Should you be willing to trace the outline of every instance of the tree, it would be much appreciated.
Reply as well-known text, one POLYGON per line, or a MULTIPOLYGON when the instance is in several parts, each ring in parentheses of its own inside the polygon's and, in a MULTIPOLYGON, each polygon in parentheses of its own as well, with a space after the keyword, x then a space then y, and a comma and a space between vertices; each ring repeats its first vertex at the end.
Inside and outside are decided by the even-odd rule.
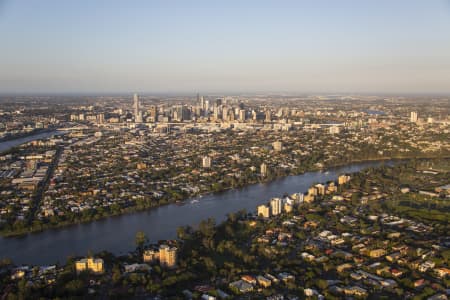
POLYGON ((141 250, 143 249, 143 247, 147 240, 146 234, 142 231, 138 231, 136 234, 135 239, 135 243, 138 249, 141 250))
POLYGON ((121 273, 120 269, 118 265, 114 265, 112 272, 112 277, 113 283, 117 284, 120 281, 121 277, 121 273))

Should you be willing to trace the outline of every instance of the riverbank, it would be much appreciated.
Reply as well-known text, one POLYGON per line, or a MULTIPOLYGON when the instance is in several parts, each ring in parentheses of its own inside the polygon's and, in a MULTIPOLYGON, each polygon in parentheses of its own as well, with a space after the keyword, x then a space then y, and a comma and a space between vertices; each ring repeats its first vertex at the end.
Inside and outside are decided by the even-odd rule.
POLYGON ((56 224, 45 223, 38 227, 28 227, 17 230, 6 230, 0 231, 0 236, 7 238, 23 237, 28 234, 37 233, 53 229, 57 229, 84 224, 88 224, 93 222, 115 217, 146 211, 173 204, 185 203, 191 199, 198 197, 204 197, 210 195, 219 195, 222 193, 232 190, 238 190, 256 184, 268 184, 274 181, 282 179, 291 176, 298 176, 310 172, 316 172, 321 171, 323 172, 348 165, 370 162, 380 162, 394 160, 401 160, 406 158, 395 158, 385 157, 383 158, 360 160, 354 160, 350 162, 342 162, 337 164, 325 166, 323 168, 315 167, 311 167, 300 172, 291 172, 290 174, 283 176, 274 176, 250 181, 245 184, 239 184, 232 186, 226 186, 222 187, 218 190, 211 190, 196 194, 192 194, 182 199, 168 199, 166 203, 140 207, 134 206, 122 208, 119 213, 112 212, 102 215, 96 214, 91 218, 87 220, 77 220, 76 222, 68 221, 63 221, 56 224))
POLYGON ((94 253, 107 249, 116 255, 125 255, 135 247, 135 233, 143 230, 151 243, 161 240, 177 239, 177 228, 187 226, 196 226, 203 220, 210 218, 215 219, 217 224, 225 220, 228 215, 243 210, 253 212, 260 204, 265 204, 273 197, 307 191, 310 186, 320 182, 336 181, 340 174, 352 174, 368 168, 373 168, 383 165, 389 166, 393 163, 383 161, 352 164, 337 168, 332 168, 326 171, 308 172, 302 175, 284 177, 265 183, 260 183, 244 187, 240 189, 233 189, 218 193, 211 193, 202 197, 198 202, 185 201, 185 205, 170 204, 133 213, 120 215, 108 218, 103 218, 98 221, 56 228, 12 238, 6 238, 0 237, 0 257, 9 258, 18 264, 41 265, 53 264, 57 262, 65 262, 69 256, 75 256, 86 255, 90 250, 94 253))
POLYGON ((0 154, 3 154, 22 144, 36 140, 48 138, 54 135, 61 135, 67 133, 63 131, 57 131, 56 128, 54 129, 43 129, 38 132, 34 131, 30 133, 23 136, 18 137, 16 136, 9 138, 5 140, 4 139, 0 140, 0 154))
POLYGON ((35 129, 31 131, 17 134, 4 136, 5 137, 0 138, 0 143, 13 141, 16 140, 40 134, 45 133, 51 132, 57 130, 57 128, 43 128, 41 129, 35 129))
POLYGON ((91 218, 87 220, 78 220, 74 222, 70 221, 63 221, 56 224, 45 223, 36 228, 37 227, 28 227, 17 230, 4 230, 0 231, 0 236, 7 238, 23 237, 25 235, 37 233, 53 229, 59 229, 77 225, 86 224, 111 218, 151 210, 168 205, 180 203, 185 203, 193 198, 202 197, 209 195, 218 195, 227 191, 244 188, 258 183, 267 184, 273 181, 285 178, 291 176, 298 176, 310 172, 325 171, 353 164, 370 162, 399 161, 414 159, 429 159, 434 157, 421 156, 421 157, 403 157, 379 157, 371 159, 354 159, 348 162, 341 162, 334 164, 330 164, 321 168, 317 167, 311 167, 300 172, 292 172, 287 175, 281 176, 274 176, 250 181, 245 184, 238 184, 234 186, 226 186, 222 187, 218 190, 211 190, 196 194, 192 194, 182 199, 168 199, 166 203, 152 205, 141 207, 134 206, 122 208, 119 212, 109 212, 103 215, 96 214, 91 218))

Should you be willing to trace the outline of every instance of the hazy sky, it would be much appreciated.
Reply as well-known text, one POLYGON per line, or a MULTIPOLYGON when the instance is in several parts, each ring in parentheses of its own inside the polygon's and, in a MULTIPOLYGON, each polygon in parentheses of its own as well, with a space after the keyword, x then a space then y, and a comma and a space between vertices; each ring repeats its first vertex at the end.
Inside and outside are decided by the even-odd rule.
POLYGON ((253 92, 260 91, 317 92, 439 93, 450 92, 450 0, 331 0, 327 1, 247 0, 204 0, 119 1, 107 0, 0 0, 0 93, 123 92, 253 92))

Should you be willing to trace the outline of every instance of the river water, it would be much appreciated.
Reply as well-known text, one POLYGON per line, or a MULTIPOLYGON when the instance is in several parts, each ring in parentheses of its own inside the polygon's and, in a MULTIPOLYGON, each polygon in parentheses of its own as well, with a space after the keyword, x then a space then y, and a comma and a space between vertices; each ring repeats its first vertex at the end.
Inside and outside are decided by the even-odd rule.
POLYGON ((210 217, 215 218, 217 223, 223 221, 228 213, 234 212, 244 209, 250 212, 255 211, 257 206, 267 202, 272 197, 281 196, 285 193, 305 192, 314 183, 336 180, 340 174, 357 172, 365 168, 389 164, 393 162, 368 162, 351 164, 347 166, 335 168, 322 172, 308 172, 301 175, 287 177, 263 184, 255 184, 247 187, 204 196, 193 203, 189 200, 182 206, 174 204, 163 206, 146 211, 108 218, 90 223, 77 225, 30 234, 22 237, 6 238, 0 238, 0 258, 11 258, 16 265, 25 264, 41 265, 58 263, 64 263, 69 255, 86 255, 89 251, 98 252, 102 250, 107 250, 116 254, 123 254, 134 249, 134 240, 136 232, 141 230, 145 232, 150 241, 176 238, 176 229, 180 226, 191 225, 196 226, 200 221, 210 217))
POLYGON ((11 140, 3 141, 5 142, 0 142, 0 153, 4 152, 12 148, 28 142, 41 139, 45 139, 55 135, 61 135, 66 133, 67 132, 53 130, 55 131, 45 132, 39 133, 24 137, 11 140))

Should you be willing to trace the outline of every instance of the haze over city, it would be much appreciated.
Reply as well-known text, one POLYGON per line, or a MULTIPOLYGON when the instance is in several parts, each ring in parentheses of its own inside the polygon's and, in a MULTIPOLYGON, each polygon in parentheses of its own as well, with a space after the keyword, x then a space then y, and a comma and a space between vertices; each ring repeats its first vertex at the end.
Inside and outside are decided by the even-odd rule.
POLYGON ((347 93, 450 93, 450 0, 422 1, 418 0, 382 1, 254 1, 110 1, 2 0, 0 4, 0 34, 2 41, 0 60, 0 93, 26 94, 33 93, 129 93, 133 92, 154 93, 236 92, 347 93))

